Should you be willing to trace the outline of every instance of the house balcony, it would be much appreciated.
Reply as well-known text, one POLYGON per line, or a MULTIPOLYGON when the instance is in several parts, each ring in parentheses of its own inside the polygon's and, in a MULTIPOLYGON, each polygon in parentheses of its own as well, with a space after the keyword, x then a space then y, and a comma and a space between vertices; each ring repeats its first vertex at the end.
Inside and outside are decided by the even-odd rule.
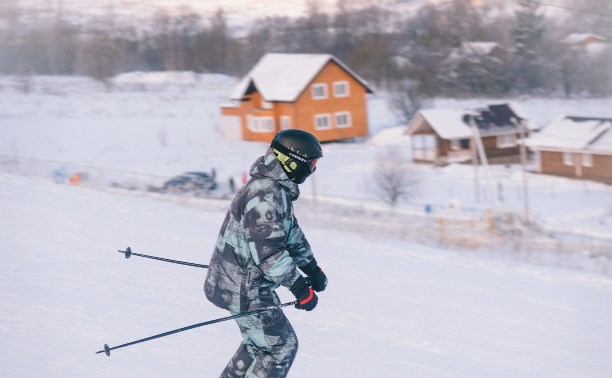
POLYGON ((446 163, 454 163, 465 162, 471 160, 472 156, 471 150, 466 149, 463 149, 459 150, 452 150, 448 151, 448 154, 445 158, 446 163))

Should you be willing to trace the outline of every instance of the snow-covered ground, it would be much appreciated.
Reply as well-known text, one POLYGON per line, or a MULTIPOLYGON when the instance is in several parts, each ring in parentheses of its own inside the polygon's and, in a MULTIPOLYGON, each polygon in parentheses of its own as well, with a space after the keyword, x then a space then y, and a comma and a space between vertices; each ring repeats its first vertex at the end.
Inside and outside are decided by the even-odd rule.
MULTIPOLYGON (((219 109, 238 80, 221 75, 137 74, 118 76, 114 91, 83 78, 34 78, 30 81, 0 78, 0 218, 0 263, 0 336, 3 352, 0 356, 3 376, 95 377, 100 376, 167 377, 216 377, 241 341, 234 322, 220 323, 113 351, 110 358, 96 352, 106 343, 112 346, 180 327, 228 315, 205 301, 202 290, 204 270, 137 258, 127 260, 115 251, 130 246, 136 252, 207 264, 229 199, 192 199, 111 188, 111 181, 125 186, 155 183, 187 170, 216 170, 221 183, 240 175, 265 148, 265 144, 227 140, 218 136, 219 109), (63 165, 68 173, 87 172, 90 180, 79 186, 53 183, 52 172, 63 165)), ((421 245, 407 233, 402 238, 390 231, 399 225, 385 222, 418 213, 425 222, 424 205, 433 204, 433 214, 482 212, 489 206, 484 185, 477 203, 471 166, 411 167, 421 179, 417 197, 402 203, 392 213, 367 190, 377 156, 392 147, 409 155, 409 142, 381 96, 373 96, 368 104, 373 137, 358 143, 327 144, 313 184, 303 184, 303 198, 296 203, 298 218, 331 282, 313 313, 285 309, 300 338, 300 352, 289 376, 426 377, 494 376, 499 377, 606 377, 612 375, 612 326, 608 319, 612 309, 612 279, 609 275, 546 265, 489 251, 474 252, 421 245)), ((612 220, 612 190, 602 184, 529 174, 531 213, 542 227, 578 230, 609 239, 612 220)), ((489 172, 500 207, 520 213, 523 203, 520 171, 514 167, 497 167, 489 172)), ((549 100, 520 101, 534 119, 557 118, 561 110, 574 113, 564 102, 549 100)), ((580 107, 602 112, 609 109, 609 100, 581 100, 580 107)), ((282 299, 291 300, 289 292, 279 289, 282 299)))
MULTIPOLYGON (((254 158, 265 148, 264 144, 223 139, 218 133, 221 104, 225 103, 238 79, 221 75, 197 75, 189 73, 129 73, 117 77, 110 92, 101 84, 82 78, 39 77, 28 79, 3 78, 0 82, 0 161, 4 170, 16 170, 14 163, 19 162, 19 170, 49 177, 54 169, 64 166, 69 174, 81 171, 87 172, 91 181, 116 182, 127 186, 139 183, 159 183, 172 176, 188 170, 216 170, 222 185, 232 177, 238 182, 254 158), (29 88, 30 94, 21 94, 23 88, 29 88)), ((372 138, 356 144, 326 144, 321 167, 316 176, 316 185, 303 185, 303 193, 338 200, 352 199, 361 205, 377 200, 371 189, 371 179, 377 158, 391 148, 400 151, 408 158, 410 153, 410 139, 402 134, 404 128, 387 105, 385 94, 370 96, 368 108, 372 138)), ((470 165, 452 165, 445 167, 413 166, 410 171, 420 179, 414 197, 399 206, 418 212, 429 204, 437 215, 452 206, 471 213, 492 207, 506 211, 521 213, 525 204, 520 167, 497 166, 475 172, 470 165)), ((612 186, 592 182, 528 174, 528 203, 531 217, 542 226, 557 230, 575 229, 592 236, 612 236, 612 186)), ((565 114, 612 116, 611 99, 556 100, 542 99, 526 99, 512 101, 534 124, 543 125, 565 114)), ((427 106, 446 107, 475 106, 507 100, 475 101, 438 100, 427 106)))
MULTIPOLYGON (((128 260, 116 251, 130 245, 135 252, 207 264, 225 209, 218 202, 194 201, 187 205, 171 201, 54 184, 46 179, 0 174, 0 203, 4 216, 0 219, 2 258, 0 262, 0 328, 2 376, 11 377, 217 377, 239 344, 241 335, 233 321, 215 324, 112 351, 110 357, 96 353, 107 343, 112 346, 227 315, 206 301, 202 289, 204 270, 134 257, 128 260)), ((608 377, 612 372, 612 322, 612 278, 599 275, 486 258, 389 239, 373 234, 337 231, 305 216, 301 223, 330 282, 315 311, 308 313, 290 308, 285 310, 300 339, 300 351, 289 376, 293 377, 528 377, 608 377)), ((278 289, 283 300, 292 300, 287 290, 278 289)))

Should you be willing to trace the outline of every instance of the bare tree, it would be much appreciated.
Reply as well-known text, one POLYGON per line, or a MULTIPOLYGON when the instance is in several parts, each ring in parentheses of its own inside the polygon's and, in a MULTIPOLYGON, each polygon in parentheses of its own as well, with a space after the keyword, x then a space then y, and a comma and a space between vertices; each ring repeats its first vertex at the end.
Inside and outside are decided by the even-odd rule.
POLYGON ((391 97, 390 102, 392 107, 402 120, 407 123, 418 111, 421 107, 422 103, 422 99, 418 91, 418 82, 406 79, 404 80, 398 80, 395 84, 390 86, 391 97))
POLYGON ((111 77, 117 73, 116 60, 117 62, 117 50, 115 42, 108 34, 101 32, 95 34, 89 35, 87 39, 81 43, 81 48, 77 53, 77 66, 80 72, 91 77, 105 85, 106 88, 110 90, 112 86, 111 77))
POLYGON ((307 13, 298 18, 276 16, 258 20, 235 35, 222 9, 207 17, 187 7, 156 13, 144 23, 126 25, 117 21, 117 15, 110 1, 106 13, 89 17, 88 23, 68 13, 63 0, 38 0, 42 5, 34 6, 31 0, 0 0, 0 73, 17 75, 58 74, 87 74, 109 84, 108 78, 116 73, 137 70, 186 70, 243 76, 266 52, 313 52, 333 54, 378 89, 391 91, 392 106, 407 120, 418 108, 420 98, 436 96, 495 96, 525 93, 556 94, 563 89, 567 96, 608 96, 612 91, 609 51, 596 57, 564 55, 557 42, 570 33, 596 33, 609 40, 612 36, 608 15, 612 10, 612 0, 582 0, 580 12, 570 10, 575 0, 557 0, 567 8, 556 9, 566 17, 544 17, 545 4, 527 0, 518 0, 510 5, 504 0, 473 1, 469 0, 452 0, 426 3, 419 9, 409 14, 383 6, 377 0, 336 0, 335 12, 323 6, 322 0, 307 0, 307 13), (495 41, 510 53, 508 59, 500 61, 466 55, 452 65, 448 65, 449 54, 467 41, 495 41))
POLYGON ((370 185, 371 190, 379 199, 393 207, 400 201, 416 197, 418 194, 418 187, 420 180, 418 173, 413 169, 406 159, 395 149, 399 147, 393 147, 378 156, 370 185))

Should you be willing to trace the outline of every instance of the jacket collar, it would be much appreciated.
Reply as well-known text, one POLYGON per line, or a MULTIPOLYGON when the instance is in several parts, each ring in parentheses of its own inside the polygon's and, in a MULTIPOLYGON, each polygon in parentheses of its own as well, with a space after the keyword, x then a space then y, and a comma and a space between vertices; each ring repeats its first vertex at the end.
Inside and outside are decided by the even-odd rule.
POLYGON ((271 148, 269 147, 264 155, 256 160, 251 167, 250 172, 251 177, 256 179, 259 178, 267 178, 278 182, 288 194, 292 201, 294 201, 298 198, 300 193, 298 185, 290 180, 282 168, 282 167, 271 148))

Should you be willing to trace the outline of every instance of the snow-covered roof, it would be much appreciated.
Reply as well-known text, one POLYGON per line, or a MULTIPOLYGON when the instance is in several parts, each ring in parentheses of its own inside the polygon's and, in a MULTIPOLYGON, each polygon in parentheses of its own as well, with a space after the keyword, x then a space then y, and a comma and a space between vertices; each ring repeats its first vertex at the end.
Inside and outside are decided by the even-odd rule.
POLYGON ((539 133, 533 135, 526 140, 526 145, 535 149, 556 149, 578 151, 586 151, 608 153, 612 153, 612 118, 598 118, 576 117, 568 116, 557 120, 550 124, 539 133))
POLYGON ((245 77, 239 82, 229 98, 239 100, 244 96, 251 84, 255 86, 264 99, 268 101, 295 101, 313 79, 330 60, 336 63, 365 87, 368 92, 372 92, 365 80, 333 56, 328 54, 301 54, 269 53, 264 55, 245 77))
MULTIPOLYGON (((470 126, 463 121, 464 115, 469 114, 474 115, 476 124, 482 136, 486 136, 513 133, 517 133, 517 127, 511 118, 520 117, 512 108, 509 104, 499 104, 495 105, 489 105, 483 108, 467 109, 449 109, 441 108, 420 110, 418 114, 427 122, 440 138, 448 140, 471 138, 472 132, 470 126)), ((409 125, 407 133, 414 133, 421 125, 417 116, 409 125)), ((532 128, 527 120, 523 120, 528 129, 532 128)))
POLYGON ((492 42, 472 41, 470 42, 462 42, 461 46, 456 48, 452 49, 448 57, 449 60, 454 60, 459 59, 463 56, 467 55, 476 56, 487 56, 491 55, 493 51, 497 48, 504 49, 496 42, 492 42))
POLYGON ((470 138, 472 134, 470 129, 463 121, 463 116, 466 112, 465 110, 451 109, 427 109, 419 111, 419 113, 441 138, 446 140, 463 139, 470 138))
POLYGON ((487 55, 491 53, 495 48, 499 46, 499 44, 495 42, 462 42, 461 48, 465 51, 470 52, 474 54, 481 55, 487 55))
POLYGON ((582 42, 591 38, 598 40, 602 42, 605 42, 605 38, 599 35, 590 33, 572 33, 568 35, 560 42, 567 44, 577 44, 582 42))
MULTIPOLYGON (((591 143, 587 149, 589 151, 595 153, 608 153, 606 154, 612 153, 612 127, 610 127, 591 143)), ((612 125, 612 120, 607 123, 612 125)))

